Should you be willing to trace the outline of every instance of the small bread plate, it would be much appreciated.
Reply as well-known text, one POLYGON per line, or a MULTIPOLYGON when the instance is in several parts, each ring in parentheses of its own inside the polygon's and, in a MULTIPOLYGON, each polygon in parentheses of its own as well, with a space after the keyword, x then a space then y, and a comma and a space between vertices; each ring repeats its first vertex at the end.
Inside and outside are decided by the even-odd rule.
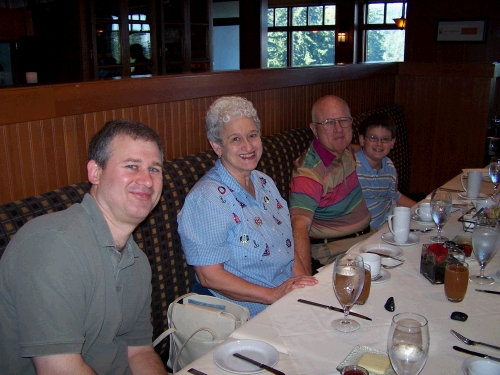
POLYGON ((489 197, 485 194, 481 193, 478 194, 480 195, 476 198, 474 198, 468 197, 466 192, 465 191, 463 192, 459 192, 458 195, 461 198, 467 200, 476 200, 485 199, 489 197))
POLYGON ((279 353, 271 344, 256 340, 245 339, 243 340, 239 340, 229 341, 219 346, 214 352, 213 357, 215 364, 222 369, 229 372, 237 374, 253 374, 265 371, 265 370, 232 355, 235 353, 239 353, 266 365, 275 366, 279 359, 279 353))
MULTIPOLYGON (((482 358, 474 357, 469 357, 464 360, 462 364, 462 370, 465 375, 469 375, 469 371, 468 369, 470 364, 477 361, 486 362, 490 364, 496 368, 497 366, 500 367, 500 363, 490 360, 482 358)), ((485 372, 484 375, 488 375, 485 372)))
MULTIPOLYGON (((344 367, 350 365, 357 365, 363 356, 364 354, 368 353, 382 356, 387 358, 388 356, 387 352, 383 352, 372 348, 367 346, 357 345, 351 351, 341 363, 336 368, 340 371, 344 367)), ((387 369, 383 375, 396 375, 391 365, 389 365, 387 369)), ((369 372, 370 375, 380 375, 380 374, 370 371, 369 372)))
MULTIPOLYGON (((393 257, 403 258, 403 250, 399 247, 387 244, 367 244, 360 247, 360 253, 375 252, 375 253, 387 255, 393 257)), ((389 266, 395 265, 400 263, 399 261, 394 259, 381 256, 381 263, 389 266)))
POLYGON ((391 275, 390 272, 383 268, 381 268, 380 271, 379 276, 380 277, 375 280, 372 280, 371 283, 374 284, 381 284, 386 282, 390 280, 391 279, 391 275))
POLYGON ((420 242, 419 238, 416 234, 410 233, 407 242, 403 243, 396 243, 394 240, 394 235, 390 232, 389 232, 382 234, 382 236, 381 237, 383 241, 392 245, 399 246, 411 246, 419 243, 420 242))
POLYGON ((413 214, 411 217, 411 220, 420 225, 431 226, 435 226, 435 225, 434 221, 424 221, 420 220, 420 218, 417 214, 413 214))

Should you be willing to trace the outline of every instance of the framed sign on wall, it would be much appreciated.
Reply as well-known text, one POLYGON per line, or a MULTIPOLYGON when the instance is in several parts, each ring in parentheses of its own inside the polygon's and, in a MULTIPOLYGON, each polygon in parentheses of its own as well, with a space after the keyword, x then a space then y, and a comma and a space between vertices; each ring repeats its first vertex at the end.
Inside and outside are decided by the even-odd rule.
POLYGON ((437 25, 437 29, 436 42, 478 43, 484 43, 486 39, 486 19, 479 19, 477 20, 438 20, 437 25))

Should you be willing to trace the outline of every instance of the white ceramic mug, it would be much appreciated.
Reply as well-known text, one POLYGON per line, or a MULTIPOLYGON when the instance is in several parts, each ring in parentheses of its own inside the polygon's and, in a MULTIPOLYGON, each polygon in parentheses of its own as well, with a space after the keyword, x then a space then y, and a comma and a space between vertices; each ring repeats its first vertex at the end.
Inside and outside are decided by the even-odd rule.
POLYGON ((393 214, 388 216, 388 222, 389 228, 391 232, 394 236, 394 242, 398 244, 403 244, 407 242, 409 237, 410 229, 410 222, 411 212, 410 208, 406 207, 397 207, 393 209, 393 214))
POLYGON ((480 192, 482 180, 483 176, 481 171, 470 171, 466 174, 461 174, 461 183, 463 188, 466 192, 468 198, 478 198, 480 192), (464 178, 467 177, 467 188, 464 184, 464 178))
POLYGON ((381 262, 381 258, 379 255, 372 253, 361 253, 360 255, 363 259, 364 264, 368 264, 370 266, 371 270, 371 278, 372 280, 376 278, 380 274, 381 262))
POLYGON ((468 375, 500 375, 500 363, 489 360, 477 360, 471 362, 468 367, 468 375))
POLYGON ((419 217, 421 221, 432 221, 432 216, 431 207, 429 202, 419 203, 417 210, 416 208, 415 212, 419 217))

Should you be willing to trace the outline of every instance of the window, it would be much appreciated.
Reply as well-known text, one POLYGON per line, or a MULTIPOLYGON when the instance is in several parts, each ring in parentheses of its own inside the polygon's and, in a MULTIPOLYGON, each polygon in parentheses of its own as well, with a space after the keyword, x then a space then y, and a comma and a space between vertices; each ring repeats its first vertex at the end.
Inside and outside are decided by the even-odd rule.
POLYGON ((268 67, 305 66, 328 64, 333 64, 335 55, 335 33, 336 11, 335 5, 321 5, 319 6, 279 7, 268 9, 268 67))
POLYGON ((365 40, 364 57, 364 61, 404 61, 405 30, 398 29, 394 21, 395 18, 406 17, 407 2, 371 2, 365 5, 364 42, 365 40))

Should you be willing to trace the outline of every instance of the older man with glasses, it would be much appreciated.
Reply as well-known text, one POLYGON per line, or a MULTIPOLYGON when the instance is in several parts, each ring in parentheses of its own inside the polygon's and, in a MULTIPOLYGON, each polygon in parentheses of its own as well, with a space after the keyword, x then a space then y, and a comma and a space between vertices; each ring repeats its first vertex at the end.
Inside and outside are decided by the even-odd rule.
POLYGON ((378 229, 384 224, 395 206, 411 207, 417 203, 398 191, 398 185, 397 172, 395 166, 387 155, 394 146, 396 141, 396 133, 397 129, 395 124, 391 117, 385 114, 373 114, 365 119, 358 128, 361 148, 355 153, 357 164, 356 169, 365 200, 371 215, 371 220, 370 224, 373 228, 378 229))
POLYGON ((312 274, 314 268, 311 263, 327 264, 333 262, 337 255, 343 253, 370 233, 370 214, 364 200, 356 172, 356 162, 354 156, 354 150, 351 145, 352 135, 352 119, 349 107, 344 100, 336 96, 330 95, 321 98, 314 103, 312 110, 312 120, 310 127, 314 134, 314 138, 308 150, 295 161, 291 184, 290 207, 295 248, 302 262, 295 262, 294 271, 296 275, 301 272, 312 274))

